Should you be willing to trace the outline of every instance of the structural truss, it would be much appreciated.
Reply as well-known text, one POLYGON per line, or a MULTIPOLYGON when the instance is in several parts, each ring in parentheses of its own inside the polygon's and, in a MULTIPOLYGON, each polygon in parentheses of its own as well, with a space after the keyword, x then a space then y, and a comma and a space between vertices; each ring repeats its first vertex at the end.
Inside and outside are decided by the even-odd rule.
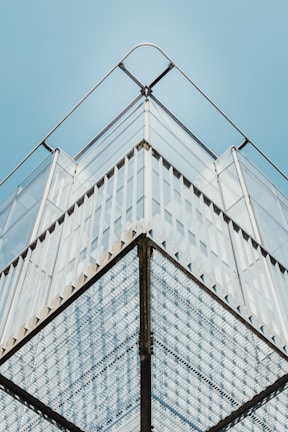
POLYGON ((126 62, 133 49, 70 111, 1 184, 3 186, 42 146, 48 154, 13 193, 9 194, 0 206, 0 260, 2 270, 0 274, 0 431, 143 432, 283 431, 288 428, 288 378, 287 333, 288 315, 287 198, 240 152, 247 145, 257 148, 238 127, 158 48, 154 46, 169 64, 145 86, 127 66, 126 62), (125 73, 140 90, 139 94, 72 158, 48 143, 53 134, 116 69, 125 73), (154 93, 154 88, 175 69, 241 137, 241 143, 218 157, 202 139, 179 120, 154 93))

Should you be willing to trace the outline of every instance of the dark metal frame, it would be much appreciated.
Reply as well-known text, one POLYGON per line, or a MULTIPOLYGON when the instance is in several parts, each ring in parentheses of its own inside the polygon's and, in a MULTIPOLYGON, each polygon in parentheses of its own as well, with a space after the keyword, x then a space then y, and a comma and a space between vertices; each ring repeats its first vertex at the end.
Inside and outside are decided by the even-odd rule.
POLYGON ((151 432, 152 410, 151 401, 152 397, 151 382, 151 362, 152 346, 151 323, 151 306, 150 302, 151 296, 150 271, 150 260, 152 249, 148 239, 143 236, 139 241, 138 245, 139 271, 140 319, 139 351, 140 357, 140 383, 141 405, 141 432, 151 432))
POLYGON ((281 391, 284 390, 288 381, 288 373, 269 386, 250 400, 245 403, 217 424, 206 432, 220 432, 224 430, 228 427, 230 427, 236 424, 248 415, 252 415, 259 407, 263 405, 281 391))
MULTIPOLYGON (((151 258, 154 249, 159 251, 190 278, 243 323, 282 357, 288 362, 288 358, 285 354, 269 341, 250 324, 230 307, 207 288, 203 282, 195 277, 174 258, 145 234, 140 234, 115 257, 111 259, 104 268, 100 270, 78 290, 74 293, 57 309, 3 357, 0 361, 0 366, 4 363, 51 321, 79 297, 105 273, 130 251, 137 246, 139 265, 139 283, 140 317, 139 351, 140 361, 140 416, 141 432, 149 432, 153 431, 152 419, 151 357, 153 353, 153 336, 151 332, 151 270, 150 266, 151 258)), ((42 402, 7 378, 0 374, 0 389, 38 414, 61 430, 72 432, 83 432, 80 428, 63 417, 42 402)), ((284 390, 288 382, 288 374, 286 374, 262 391, 211 428, 206 432, 219 432, 228 427, 236 424, 248 415, 252 415, 255 410, 280 392, 284 390)))
POLYGON ((84 431, 69 421, 64 417, 50 408, 50 407, 45 404, 7 378, 0 374, 0 389, 4 390, 6 393, 32 410, 37 414, 41 414, 42 417, 50 423, 58 427, 61 431, 80 432, 84 432, 84 431))

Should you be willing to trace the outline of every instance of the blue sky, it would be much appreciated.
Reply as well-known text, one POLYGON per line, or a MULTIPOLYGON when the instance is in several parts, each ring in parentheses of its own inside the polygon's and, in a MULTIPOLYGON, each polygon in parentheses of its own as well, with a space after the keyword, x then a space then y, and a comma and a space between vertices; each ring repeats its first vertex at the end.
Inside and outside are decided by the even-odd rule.
MULTIPOLYGON (((287 174, 287 169, 288 57, 288 0, 238 0, 184 0, 175 1, 165 0, 129 1, 104 0, 51 0, 47 2, 40 0, 0 0, 0 36, 1 52, 0 85, 0 139, 2 154, 0 165, 2 178, 33 148, 81 97, 135 44, 146 41, 159 45, 223 111, 287 174)), ((213 151, 219 154, 224 150, 220 142, 209 144, 213 151)), ((100 127, 105 118, 100 118, 108 103, 99 99, 102 107, 98 115, 100 127)), ((184 110, 189 101, 186 94, 178 94, 184 110)), ((143 56, 148 69, 153 66, 153 57, 143 56)), ((76 152, 65 143, 64 150, 73 156, 76 152)), ((189 123, 189 110, 183 114, 185 121, 189 123)))

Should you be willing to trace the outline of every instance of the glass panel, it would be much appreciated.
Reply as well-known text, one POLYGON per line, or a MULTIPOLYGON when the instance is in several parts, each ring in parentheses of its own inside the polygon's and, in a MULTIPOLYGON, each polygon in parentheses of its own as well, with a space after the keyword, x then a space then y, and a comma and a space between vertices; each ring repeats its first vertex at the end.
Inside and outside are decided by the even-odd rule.
MULTIPOLYGON (((155 250, 152 257, 152 321, 153 341, 152 371, 153 425, 156 430, 174 431, 179 430, 184 431, 189 430, 206 431, 225 417, 273 383, 287 372, 287 361, 283 358, 226 309, 214 298, 159 252, 155 250)), ((260 408, 255 414, 255 419, 274 428, 273 416, 268 420, 260 408)), ((282 399, 280 411, 286 413, 287 394, 282 399)), ((248 427, 244 430, 255 430, 248 427)))
MULTIPOLYGON (((0 204, 0 269, 4 268, 16 256, 26 247, 29 242, 41 200, 44 190, 46 181, 50 167, 51 156, 50 155, 27 177, 7 199, 0 204)), ((17 176, 15 176, 15 181, 17 181, 17 176)))
POLYGON ((220 205, 220 197, 214 167, 214 159, 195 141, 180 127, 158 106, 154 103, 150 101, 150 108, 151 112, 150 119, 150 140, 152 145, 160 154, 165 156, 169 162, 191 181, 195 183, 215 201, 220 205))
MULTIPOLYGON (((237 156, 239 160, 254 214, 259 231, 263 246, 278 260, 287 268, 288 266, 287 250, 288 236, 288 224, 287 217, 288 201, 286 196, 282 193, 266 178, 264 174, 259 171, 244 155, 238 152, 237 156)), ((251 233, 249 226, 235 205, 231 212, 230 208, 228 214, 238 223, 251 233)), ((221 184, 224 184, 220 175, 221 184)))
MULTIPOLYGON (((137 231, 137 224, 143 222, 144 212, 143 190, 144 184, 143 149, 134 149, 132 154, 127 157, 98 183, 90 194, 84 196, 80 203, 76 203, 51 230, 46 231, 45 235, 36 241, 36 248, 28 248, 29 256, 25 256, 23 268, 20 273, 20 281, 15 279, 9 289, 13 292, 16 286, 21 287, 10 300, 9 308, 5 308, 7 317, 5 316, 5 332, 1 334, 0 343, 6 343, 8 338, 16 335, 20 326, 28 325, 27 321, 34 315, 38 315, 44 306, 50 306, 54 297, 63 293, 65 286, 77 283, 80 275, 88 271, 90 263, 101 260, 105 252, 113 253, 113 248, 116 242, 120 240, 126 241, 127 231, 133 228, 137 231)), ((3 298, 7 296, 8 285, 3 282, 9 276, 12 266, 8 273, 2 275, 0 290, 4 285, 3 298)), ((23 223, 34 221, 30 218, 22 219, 18 229, 23 228, 23 223)), ((50 209, 50 204, 46 203, 46 214, 50 209)), ((52 206, 51 213, 56 208, 52 206)), ((66 179, 62 180, 66 185, 66 179)))
MULTIPOLYGON (((248 143, 241 151, 240 156, 242 160, 246 159, 246 161, 254 167, 253 171, 257 170, 263 178, 263 182, 269 184, 274 184, 284 195, 282 196, 288 197, 288 182, 253 146, 248 143)), ((285 159, 283 157, 281 170, 287 175, 287 166, 285 163, 285 159)))
POLYGON ((20 401, 13 398, 7 394, 1 389, 0 392, 0 409, 1 417, 0 428, 1 432, 22 432, 26 431, 41 432, 59 432, 60 429, 57 426, 50 423, 43 417, 37 413, 33 411, 28 407, 23 405, 20 401))
MULTIPOLYGON (((43 329, 0 368, 0 372, 85 431, 107 430, 115 431, 122 430, 134 432, 139 429, 140 379, 138 344, 139 326, 139 302, 138 265, 137 250, 132 250, 59 315, 43 329)), ((23 416, 19 413, 19 421, 23 416)))
POLYGON ((57 157, 56 164, 43 211, 40 225, 38 229, 38 235, 41 233, 59 217, 73 202, 71 202, 71 190, 74 185, 73 181, 75 172, 76 165, 75 161, 68 156, 63 151, 59 151, 57 157))
POLYGON ((259 432, 265 431, 270 432, 287 432, 288 408, 288 385, 278 394, 275 394, 273 398, 265 401, 265 403, 257 409, 249 411, 249 415, 245 416, 245 418, 241 418, 239 422, 233 426, 225 428, 222 431, 240 432, 244 431, 259 432))
MULTIPOLYGON (((124 117, 124 119, 119 122, 102 137, 83 155, 79 161, 79 165, 77 170, 76 179, 77 184, 81 184, 83 192, 93 185, 96 181, 115 165, 128 151, 143 140, 143 101, 131 109, 124 117)), ((74 199, 77 199, 79 195, 77 188, 74 192, 74 199)))

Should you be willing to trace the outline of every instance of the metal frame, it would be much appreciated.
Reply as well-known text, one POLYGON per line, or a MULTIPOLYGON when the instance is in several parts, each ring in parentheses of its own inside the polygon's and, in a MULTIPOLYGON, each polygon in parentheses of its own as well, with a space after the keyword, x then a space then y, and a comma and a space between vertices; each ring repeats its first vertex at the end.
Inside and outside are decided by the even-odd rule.
MULTIPOLYGON (((78 211, 83 212, 82 205, 84 208, 87 203, 87 198, 93 196, 93 206, 95 203, 97 192, 97 187, 105 183, 106 176, 111 177, 114 169, 99 179, 95 187, 93 186, 88 190, 69 208, 51 225, 23 250, 19 256, 13 259, 8 266, 6 266, 0 274, 2 286, 13 277, 13 283, 10 288, 10 292, 14 290, 18 281, 19 276, 20 274, 19 284, 22 284, 28 267, 30 266, 30 278, 33 273, 33 266, 39 267, 36 250, 43 247, 42 255, 49 254, 49 242, 55 231, 60 232, 57 230, 63 231, 59 238, 55 235, 57 240, 56 244, 59 245, 60 239, 65 231, 66 221, 69 227, 68 219, 78 213, 78 211), (19 266, 23 267, 23 272, 19 271, 19 266), (33 256, 35 250, 35 260, 33 256), (14 274, 16 275, 14 279, 14 274)), ((283 287, 287 285, 287 279, 288 273, 286 268, 282 265, 266 250, 249 235, 222 210, 216 206, 213 202, 194 185, 190 183, 187 178, 183 177, 182 183, 192 188, 192 197, 201 197, 201 201, 205 204, 205 208, 208 206, 211 210, 214 216, 220 217, 221 224, 223 223, 229 229, 232 248, 235 241, 236 241, 235 246, 237 243, 235 236, 239 237, 241 241, 241 246, 243 241, 243 246, 245 251, 245 245, 249 243, 253 256, 254 256, 254 250, 258 251, 256 256, 261 260, 264 261, 264 266, 267 260, 269 265, 276 267, 281 278, 279 286, 283 287)), ((136 147, 139 151, 142 147, 145 149, 144 156, 144 199, 147 203, 144 205, 145 211, 145 218, 149 221, 153 220, 150 206, 152 198, 152 187, 151 180, 152 166, 151 157, 161 158, 166 167, 169 166, 169 172, 174 170, 173 166, 146 142, 142 140, 136 147)), ((136 184, 133 184, 133 189, 132 193, 133 197, 133 225, 136 229, 136 195, 136 184)), ((49 286, 59 283, 63 287, 70 283, 77 283, 78 274, 74 274, 73 279, 64 282, 56 281, 53 275, 53 280, 49 282, 49 286)), ((130 151, 127 155, 118 162, 117 166, 118 168, 124 164, 126 167, 126 160, 138 155, 134 147, 134 150, 130 151)), ((30 312, 28 311, 27 317, 39 314, 41 310, 47 306, 46 302, 41 304, 41 307, 30 312)), ((113 227, 113 217, 110 224, 111 230, 109 243, 110 247, 109 251, 111 252, 113 248, 113 241, 112 237, 113 227)), ((263 333, 267 338, 272 337, 271 330, 270 332, 266 326, 270 324, 266 322, 264 328, 263 333)), ((238 279, 241 285, 242 281, 243 272, 240 272, 236 264, 238 279)), ((134 173, 133 178, 136 178, 137 166, 137 157, 133 165, 133 169, 134 173)), ((234 253, 230 256, 234 256, 234 260, 232 263, 233 268, 237 261, 237 256, 235 256, 236 251, 234 246, 234 253)), ((171 183, 170 188, 171 198, 173 194, 173 175, 170 179, 171 183)), ((277 347, 284 343, 277 338, 273 340, 277 347)), ((125 224, 125 210, 123 206, 122 211, 122 223, 125 224)), ((21 331, 26 332, 28 326, 30 330, 30 325, 26 322, 21 331)), ((65 268, 67 268, 69 257, 65 252, 65 268)), ((150 225, 140 227, 146 231, 151 229, 151 223, 150 225)), ((159 227, 155 226, 153 238, 157 237, 157 231, 159 227)), ((201 254, 199 241, 197 241, 197 251, 201 254)), ((175 231, 176 229, 176 221, 174 216, 173 218, 173 225, 175 231)), ((78 264, 79 256, 79 249, 77 249, 76 260, 78 264)), ((113 190, 113 200, 115 206, 114 200, 116 193, 115 187, 113 190)), ((29 279, 27 284, 25 289, 30 290, 29 279)), ((2 351, 4 356, 5 356, 6 347, 2 347, 2 351)), ((54 262, 57 269, 57 258, 53 257, 54 262)), ((84 218, 81 218, 81 226, 83 227, 84 218)), ((215 290, 219 288, 218 283, 215 283, 215 290)), ((257 320, 255 325, 259 328, 260 324, 258 325, 257 320)), ((72 242, 73 235, 69 236, 72 242)), ((92 245, 87 241, 88 247, 92 245)), ((114 175, 117 176, 117 168, 114 175)), ((12 346, 8 342, 6 346, 12 346)), ((287 347, 281 347, 286 351, 287 347)), ((194 209, 195 205, 195 201, 192 206, 194 209)), ((87 269, 89 263, 85 264, 87 269)), ((254 317, 251 314, 251 321, 254 317)), ((221 295, 221 290, 217 293, 221 295)), ((15 344, 19 341, 15 339, 15 344)), ((149 104, 148 99, 145 103, 149 104)), ((126 185, 123 190, 126 191, 126 185)), ((186 238, 188 235, 186 229, 186 238)), ((219 250, 217 254, 221 255, 219 250)), ((208 259, 211 261, 211 255, 208 259)), ((234 277, 232 273, 230 277, 234 277)), ((169 243, 169 238, 166 239, 169 243)), ((161 205, 163 207, 163 201, 161 205)), ((65 269, 63 273, 65 275, 65 269)), ((220 287, 222 286, 220 281, 220 287)), ((101 219, 103 218, 103 213, 101 219)), ((183 204, 182 207, 184 209, 183 204)))
POLYGON ((60 430, 64 431, 75 432, 84 432, 84 431, 69 421, 64 417, 58 413, 53 410, 38 399, 2 375, 0 373, 0 389, 4 390, 6 393, 18 401, 22 403, 27 407, 32 410, 37 414, 41 414, 45 420, 52 424, 57 426, 60 430))
MULTIPOLYGON (((137 237, 127 246, 102 269, 96 273, 93 277, 74 293, 5 355, 0 360, 0 366, 12 356, 25 344, 92 285, 111 267, 134 247, 138 248, 140 316, 139 352, 140 360, 141 432, 152 432, 152 416, 151 357, 153 353, 153 336, 151 332, 151 272, 150 263, 153 249, 157 249, 191 278, 215 299, 219 302, 259 337, 287 361, 287 356, 240 316, 224 302, 215 295, 199 280, 186 270, 166 252, 143 233, 137 237)), ((97 88, 118 66, 133 81, 140 87, 140 94, 94 138, 75 156, 76 160, 102 136, 112 126, 143 97, 150 97, 163 109, 202 147, 215 159, 216 155, 210 150, 152 94, 152 88, 174 68, 196 88, 202 95, 243 137, 245 141, 237 148, 240 150, 250 143, 287 181, 287 176, 280 171, 214 103, 159 47, 150 43, 144 43, 135 46, 73 107, 63 118, 15 168, 0 184, 0 186, 41 146, 52 153, 56 152, 45 142, 58 128, 97 88), (134 50, 143 46, 149 46, 158 50, 169 62, 168 67, 148 85, 144 86, 125 66, 124 61, 134 50)), ((26 391, 0 374, 0 389, 8 394, 53 424, 58 426, 62 430, 67 430, 73 432, 83 432, 83 431, 26 391)), ((266 402, 279 392, 284 389, 288 381, 288 375, 286 374, 255 396, 209 430, 209 432, 219 431, 226 427, 234 425, 266 402)), ((68 213, 75 210, 68 209, 68 213)))
POLYGON ((253 397, 252 399, 245 403, 232 413, 210 429, 206 432, 221 432, 225 428, 233 426, 247 416, 252 416, 254 411, 258 408, 263 405, 275 395, 284 389, 288 381, 288 374, 286 374, 264 390, 258 394, 253 397))
POLYGON ((150 300, 151 296, 150 275, 150 259, 152 249, 147 238, 143 237, 138 242, 139 271, 140 319, 139 351, 140 357, 140 381, 141 391, 141 432, 151 432, 151 417, 152 410, 151 401, 152 397, 151 382, 151 362, 152 346, 151 323, 151 309, 150 300))
MULTIPOLYGON (((151 257, 154 249, 158 251, 171 261, 174 265, 187 275, 212 297, 243 323, 260 338, 264 341, 283 358, 288 361, 288 356, 279 350, 251 325, 234 311, 229 305, 222 301, 200 280, 195 277, 174 258, 145 234, 140 234, 111 260, 79 289, 74 293, 38 326, 0 360, 0 366, 12 356, 42 329, 80 296, 116 263, 130 251, 137 246, 138 254, 140 313, 139 355, 140 359, 140 399, 141 413, 140 418, 141 432, 150 432, 154 429, 151 422, 152 416, 151 357, 153 353, 153 336, 151 332, 151 287, 150 283, 151 273, 151 257)), ((62 430, 74 432, 83 432, 82 430, 29 393, 11 381, 0 374, 0 389, 16 399, 51 423, 58 426, 62 430)), ((288 381, 288 374, 285 374, 276 381, 233 412, 206 432, 217 432, 225 428, 236 424, 285 388, 288 381)))
MULTIPOLYGON (((152 89, 171 69, 175 68, 212 106, 245 140, 236 149, 241 150, 248 144, 252 145, 261 156, 265 158, 268 163, 285 179, 288 180, 288 176, 276 166, 236 124, 222 111, 193 80, 157 45, 149 42, 144 42, 134 46, 99 80, 64 116, 40 141, 22 161, 0 182, 0 188, 38 148, 42 146, 50 152, 56 151, 46 143, 47 140, 71 115, 111 74, 118 68, 119 68, 125 73, 141 88, 141 96, 147 97, 152 95, 152 89), (153 48, 160 52, 167 61, 168 59, 168 67, 148 85, 144 86, 125 66, 124 61, 136 50, 144 46, 153 48)), ((186 129, 186 133, 188 129, 179 120, 176 122, 186 129)), ((76 160, 83 152, 83 150, 75 156, 76 160)), ((114 123, 122 114, 122 113, 114 119, 114 123)), ((91 143, 89 146, 95 142, 96 138, 91 143)), ((131 104, 132 105, 135 103, 135 99, 131 104)), ((127 108, 123 111, 127 112, 127 108)), ((166 107, 167 112, 170 113, 166 107)))

